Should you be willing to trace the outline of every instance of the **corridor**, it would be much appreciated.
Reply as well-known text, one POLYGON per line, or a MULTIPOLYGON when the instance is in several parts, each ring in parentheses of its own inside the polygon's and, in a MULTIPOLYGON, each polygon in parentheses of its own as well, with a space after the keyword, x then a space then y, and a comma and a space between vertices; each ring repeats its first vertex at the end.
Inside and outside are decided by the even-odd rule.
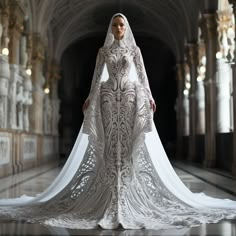
MULTIPOLYGON (((57 227, 53 227, 37 224, 29 224, 19 221, 15 222, 11 221, 0 221, 0 235, 8 236, 12 235, 22 235, 26 236, 31 235, 107 235, 121 236, 140 235, 161 235, 165 236, 174 235, 182 235, 191 236, 195 235, 206 236, 210 235, 219 236, 236 236, 236 220, 226 220, 216 224, 203 225, 185 230, 181 229, 156 231, 158 230, 125 230, 121 229, 117 230, 104 230, 100 229, 94 230, 75 230, 57 227)), ((197 166, 189 165, 179 162, 174 162, 173 164, 177 173, 181 179, 190 190, 194 192, 203 192, 214 197, 223 198, 228 198, 236 200, 236 178, 229 175, 221 171, 199 168, 197 166)), ((46 165, 26 171, 16 175, 7 177, 0 179, 0 198, 9 198, 18 197, 24 194, 33 196, 41 192, 48 187, 58 174, 62 167, 57 163, 46 165)))

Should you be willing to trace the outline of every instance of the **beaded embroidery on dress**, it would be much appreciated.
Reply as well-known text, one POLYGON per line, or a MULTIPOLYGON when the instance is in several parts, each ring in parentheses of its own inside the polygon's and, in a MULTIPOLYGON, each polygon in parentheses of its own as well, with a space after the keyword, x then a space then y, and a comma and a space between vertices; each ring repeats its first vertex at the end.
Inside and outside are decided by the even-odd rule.
POLYGON ((121 226, 126 229, 168 229, 176 227, 186 227, 195 226, 204 223, 213 223, 225 218, 236 218, 236 202, 229 200, 214 199, 203 194, 194 194, 187 189, 175 173, 168 160, 157 133, 153 120, 149 102, 152 97, 140 50, 136 45, 127 19, 121 14, 126 24, 126 31, 124 39, 118 41, 114 39, 111 33, 111 22, 104 46, 99 51, 93 80, 89 97, 90 101, 89 107, 86 111, 83 125, 67 162, 60 174, 48 189, 39 196, 32 199, 22 198, 6 202, 0 208, 0 214, 2 218, 24 219, 29 222, 37 222, 49 225, 71 228, 90 229, 100 226, 105 229, 113 229, 121 226), (107 69, 108 78, 103 78, 107 69))

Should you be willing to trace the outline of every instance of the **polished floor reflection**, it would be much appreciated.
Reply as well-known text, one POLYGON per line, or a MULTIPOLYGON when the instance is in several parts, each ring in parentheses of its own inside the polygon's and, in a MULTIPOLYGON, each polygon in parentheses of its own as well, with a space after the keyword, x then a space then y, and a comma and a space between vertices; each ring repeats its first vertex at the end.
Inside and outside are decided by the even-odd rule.
MULTIPOLYGON (((227 220, 219 222, 218 224, 204 224, 198 227, 188 229, 156 230, 125 230, 121 229, 115 230, 104 230, 100 229, 92 230, 75 230, 57 227, 53 227, 37 224, 30 224, 19 221, 0 221, 0 235, 8 236, 9 235, 74 235, 117 235, 121 236, 156 235, 184 235, 189 236, 196 235, 205 236, 209 235, 220 236, 236 236, 236 220, 227 220)), ((179 162, 175 162, 174 165, 177 173, 189 189, 194 192, 204 192, 209 195, 220 198, 228 198, 236 200, 236 178, 214 170, 206 170, 179 162)), ((0 179, 0 198, 7 198, 18 197, 24 194, 34 196, 48 187, 58 174, 61 168, 56 163, 37 168, 9 177, 0 179)))

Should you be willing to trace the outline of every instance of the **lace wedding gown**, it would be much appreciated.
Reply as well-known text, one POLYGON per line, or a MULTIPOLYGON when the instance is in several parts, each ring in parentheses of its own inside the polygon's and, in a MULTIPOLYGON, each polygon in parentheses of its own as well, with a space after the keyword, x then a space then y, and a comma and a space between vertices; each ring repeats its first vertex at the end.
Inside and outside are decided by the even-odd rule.
MULTIPOLYGON (((25 197, 0 202, 6 206, 0 206, 0 214, 2 218, 24 219, 29 222, 37 222, 49 225, 71 228, 90 229, 100 226, 105 229, 113 229, 121 226, 126 229, 138 229, 142 228, 155 229, 169 229, 175 227, 186 227, 195 226, 204 223, 213 223, 225 218, 236 218, 236 202, 229 200, 214 199, 203 194, 194 194, 188 190, 175 173, 168 160, 157 133, 152 117, 149 101, 152 97, 149 86, 140 50, 135 43, 129 31, 129 40, 113 40, 99 50, 91 90, 89 95, 90 103, 89 107, 86 111, 84 122, 68 161, 54 183, 43 193, 35 198, 29 199, 25 197)), ((130 29, 126 19, 126 28, 130 29)))

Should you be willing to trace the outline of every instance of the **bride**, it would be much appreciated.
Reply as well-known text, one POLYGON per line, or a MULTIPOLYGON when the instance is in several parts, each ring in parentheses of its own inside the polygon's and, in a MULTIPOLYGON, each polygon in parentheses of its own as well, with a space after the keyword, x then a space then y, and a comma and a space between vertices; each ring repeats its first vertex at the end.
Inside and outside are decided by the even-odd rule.
POLYGON ((81 130, 67 162, 59 175, 46 191, 35 197, 23 196, 17 199, 1 200, 0 214, 1 218, 23 219, 29 222, 35 222, 50 225, 70 228, 89 229, 100 227, 107 229, 114 229, 121 226, 126 229, 168 229, 176 227, 189 227, 198 225, 202 223, 215 223, 224 218, 231 219, 236 217, 236 202, 226 199, 217 199, 209 197, 202 193, 194 194, 181 182, 169 162, 160 140, 153 121, 153 116, 156 106, 151 94, 140 50, 137 46, 126 17, 119 13, 113 16, 110 23, 104 45, 98 52, 95 70, 90 93, 84 104, 83 109, 85 117, 81 130))

